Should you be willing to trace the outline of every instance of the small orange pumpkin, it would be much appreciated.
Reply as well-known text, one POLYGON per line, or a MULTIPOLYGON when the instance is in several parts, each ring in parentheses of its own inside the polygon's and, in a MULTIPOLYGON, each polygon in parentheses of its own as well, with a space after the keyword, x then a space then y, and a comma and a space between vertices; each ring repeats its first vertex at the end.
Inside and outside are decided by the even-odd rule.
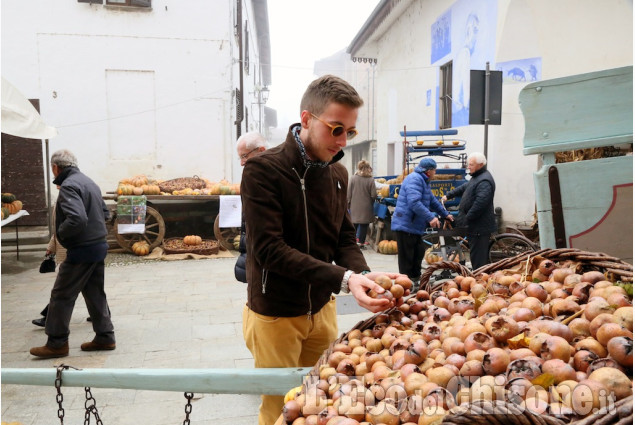
POLYGON ((144 256, 149 254, 150 250, 150 245, 145 241, 138 241, 133 244, 131 248, 134 254, 138 256, 144 256))
POLYGON ((183 243, 186 245, 198 245, 202 243, 202 239, 200 236, 196 235, 188 235, 183 238, 183 243))

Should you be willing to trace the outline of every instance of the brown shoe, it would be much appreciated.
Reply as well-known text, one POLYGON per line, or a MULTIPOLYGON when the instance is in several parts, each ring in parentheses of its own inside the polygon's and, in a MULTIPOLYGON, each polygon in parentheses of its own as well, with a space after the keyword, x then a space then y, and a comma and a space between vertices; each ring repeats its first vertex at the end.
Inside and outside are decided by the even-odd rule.
POLYGON ((116 347, 116 343, 106 344, 97 343, 93 341, 90 342, 88 342, 81 344, 81 350, 84 351, 95 351, 110 350, 114 350, 116 347))
POLYGON ((52 358, 63 357, 68 356, 69 350, 69 346, 67 341, 62 347, 54 348, 50 347, 47 345, 39 347, 34 347, 30 349, 30 354, 37 357, 44 358, 52 358))

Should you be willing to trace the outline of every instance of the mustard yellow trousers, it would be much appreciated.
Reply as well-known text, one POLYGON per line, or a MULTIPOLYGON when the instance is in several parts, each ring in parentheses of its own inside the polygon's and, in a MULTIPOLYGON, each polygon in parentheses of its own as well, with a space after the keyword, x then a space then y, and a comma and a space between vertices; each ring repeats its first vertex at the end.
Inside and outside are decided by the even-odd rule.
MULTIPOLYGON (((311 367, 315 365, 321 355, 338 336, 336 305, 336 299, 332 296, 330 301, 317 313, 310 317, 306 315, 295 317, 277 317, 265 316, 254 312, 245 306, 243 312, 243 335, 247 346, 253 355, 255 368, 311 367)), ((263 395, 259 413, 259 425, 273 425, 282 412, 284 396, 263 395)))

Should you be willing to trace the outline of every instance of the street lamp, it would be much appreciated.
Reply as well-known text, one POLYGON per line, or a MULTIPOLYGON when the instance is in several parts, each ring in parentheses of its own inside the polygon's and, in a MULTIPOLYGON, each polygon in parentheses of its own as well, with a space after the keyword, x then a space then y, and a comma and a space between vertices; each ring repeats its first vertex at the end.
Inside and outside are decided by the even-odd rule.
POLYGON ((257 103, 259 111, 259 131, 262 135, 263 106, 267 103, 269 95, 269 88, 266 86, 263 87, 257 84, 254 90, 257 94, 257 103))

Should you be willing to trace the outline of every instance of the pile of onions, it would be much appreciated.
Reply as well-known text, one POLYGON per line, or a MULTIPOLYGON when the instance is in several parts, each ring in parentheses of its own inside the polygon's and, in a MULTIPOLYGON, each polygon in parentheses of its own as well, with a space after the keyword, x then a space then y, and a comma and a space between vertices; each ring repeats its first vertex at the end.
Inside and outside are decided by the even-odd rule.
POLYGON ((319 376, 307 381, 300 392, 285 403, 282 423, 297 425, 413 424, 428 425, 476 400, 504 400, 539 414, 547 414, 568 420, 580 419, 603 408, 610 409, 615 402, 632 395, 633 308, 632 301, 624 289, 610 281, 599 271, 576 273, 576 264, 541 260, 526 277, 512 270, 480 275, 476 278, 459 276, 444 283, 441 289, 430 293, 421 289, 396 308, 377 315, 371 329, 350 331, 343 342, 334 345, 325 363, 320 366, 319 376))

